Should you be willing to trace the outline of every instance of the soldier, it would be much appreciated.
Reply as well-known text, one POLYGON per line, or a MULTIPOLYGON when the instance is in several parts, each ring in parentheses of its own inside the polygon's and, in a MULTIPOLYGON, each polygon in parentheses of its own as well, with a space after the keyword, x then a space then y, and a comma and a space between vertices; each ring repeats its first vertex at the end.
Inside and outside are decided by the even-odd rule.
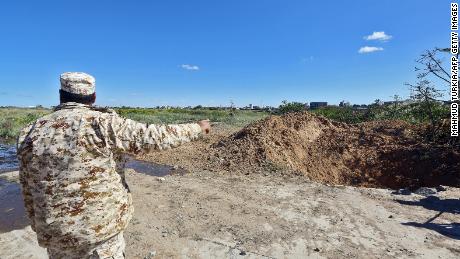
POLYGON ((123 232, 131 218, 133 211, 131 195, 124 176, 124 162, 122 152, 137 153, 143 151, 169 149, 198 138, 201 134, 210 130, 209 121, 201 121, 196 123, 173 125, 150 125, 123 118, 110 109, 103 109, 92 106, 95 101, 95 79, 88 74, 70 72, 61 74, 60 105, 55 108, 54 112, 41 118, 22 130, 18 142, 18 156, 20 164, 20 179, 25 205, 32 228, 36 232, 40 246, 47 248, 50 258, 124 258, 124 243, 123 232))

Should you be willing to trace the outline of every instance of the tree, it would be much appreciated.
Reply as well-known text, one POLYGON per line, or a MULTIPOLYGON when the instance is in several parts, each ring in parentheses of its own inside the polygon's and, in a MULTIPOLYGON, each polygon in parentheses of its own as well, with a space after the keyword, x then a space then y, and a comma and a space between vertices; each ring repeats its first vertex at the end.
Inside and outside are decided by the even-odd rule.
POLYGON ((418 65, 415 67, 415 71, 418 72, 417 76, 418 82, 414 84, 406 83, 408 85, 411 92, 411 97, 416 103, 413 112, 414 117, 421 121, 429 121, 429 130, 426 136, 429 140, 433 140, 436 136, 442 121, 446 116, 440 100, 438 99, 443 97, 443 91, 436 86, 435 83, 439 83, 450 88, 450 76, 447 69, 443 67, 443 63, 440 55, 444 52, 450 52, 450 49, 444 49, 437 48, 430 50, 426 50, 416 61, 418 65))
POLYGON ((397 119, 401 117, 401 110, 400 105, 401 107, 402 98, 398 95, 396 94, 392 96, 392 98, 393 100, 389 106, 388 104, 387 110, 390 118, 393 119, 397 119))
POLYGON ((430 76, 440 80, 444 84, 450 87, 450 74, 447 72, 448 70, 444 68, 440 56, 442 52, 450 52, 450 48, 439 49, 441 48, 436 48, 432 50, 426 50, 416 61, 419 65, 415 67, 415 71, 418 72, 417 77, 419 80, 430 79, 430 76))
POLYGON ((414 85, 412 84, 406 84, 410 86, 411 94, 411 99, 417 102, 418 106, 415 107, 414 111, 414 115, 422 121, 429 121, 429 133, 431 133, 427 136, 431 141, 435 135, 436 136, 440 123, 439 123, 445 116, 442 111, 442 105, 438 99, 443 96, 442 91, 437 89, 432 85, 430 81, 426 80, 421 80, 414 85))
POLYGON ((380 118, 383 110, 383 101, 379 100, 381 99, 375 99, 373 103, 369 105, 364 114, 364 119, 367 121, 375 120, 380 118))

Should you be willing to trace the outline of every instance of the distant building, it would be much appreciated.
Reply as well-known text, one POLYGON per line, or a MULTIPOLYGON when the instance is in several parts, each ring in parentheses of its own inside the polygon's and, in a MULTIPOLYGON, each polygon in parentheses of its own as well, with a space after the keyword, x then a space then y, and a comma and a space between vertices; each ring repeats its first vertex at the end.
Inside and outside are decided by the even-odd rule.
POLYGON ((368 107, 368 105, 364 104, 354 104, 351 106, 355 109, 367 109, 368 107))
POLYGON ((322 108, 320 107, 325 107, 329 104, 326 102, 310 102, 310 109, 314 110, 315 109, 322 108))
POLYGON ((243 110, 252 110, 253 109, 253 105, 252 104, 248 104, 250 105, 240 108, 243 110))
POLYGON ((386 101, 383 103, 385 106, 389 105, 396 104, 400 103, 400 101, 386 101))

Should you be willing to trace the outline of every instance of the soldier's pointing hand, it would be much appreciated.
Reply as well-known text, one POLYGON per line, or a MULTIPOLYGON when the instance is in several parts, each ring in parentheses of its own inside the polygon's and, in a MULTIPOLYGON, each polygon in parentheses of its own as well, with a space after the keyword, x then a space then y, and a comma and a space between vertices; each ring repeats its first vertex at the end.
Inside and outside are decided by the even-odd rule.
POLYGON ((200 126, 203 133, 208 134, 210 132, 211 128, 210 122, 207 118, 206 120, 202 120, 197 122, 199 126, 200 126))

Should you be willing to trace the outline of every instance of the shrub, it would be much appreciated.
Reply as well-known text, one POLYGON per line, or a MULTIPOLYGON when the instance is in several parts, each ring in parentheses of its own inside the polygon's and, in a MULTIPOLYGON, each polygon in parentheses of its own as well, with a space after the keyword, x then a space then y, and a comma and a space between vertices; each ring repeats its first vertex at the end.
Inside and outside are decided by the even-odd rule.
POLYGON ((279 113, 282 114, 288 113, 291 112, 297 112, 305 110, 305 104, 298 102, 287 102, 285 99, 279 107, 279 113))

